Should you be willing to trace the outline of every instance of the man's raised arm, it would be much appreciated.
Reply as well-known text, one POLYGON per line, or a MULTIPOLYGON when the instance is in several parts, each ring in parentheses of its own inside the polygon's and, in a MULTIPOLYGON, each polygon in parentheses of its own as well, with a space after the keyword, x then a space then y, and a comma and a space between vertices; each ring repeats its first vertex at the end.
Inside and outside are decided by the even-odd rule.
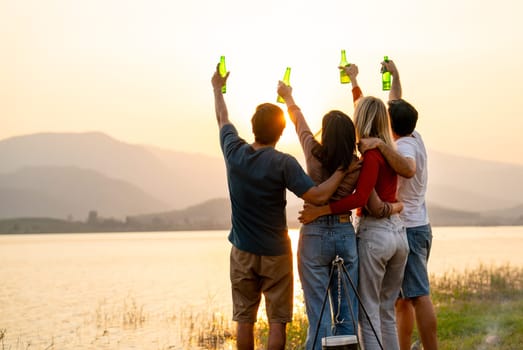
MULTIPOLYGON (((414 176, 416 172, 416 163, 414 159, 409 157, 405 157, 398 152, 392 147, 386 144, 380 138, 365 138, 360 140, 358 146, 360 153, 365 153, 368 149, 378 148, 392 168, 401 176, 406 178, 410 178, 414 176)), ((387 71, 389 71, 393 77, 391 89, 389 95, 389 104, 392 101, 401 99, 402 95, 402 91, 399 73, 395 64, 392 60, 388 60, 381 63, 387 71)))
POLYGON ((400 78, 398 70, 395 64, 392 60, 388 60, 390 61, 382 62, 382 64, 386 70, 390 72, 392 76, 392 84, 391 89, 389 93, 389 101, 397 100, 402 98, 402 91, 400 78))
POLYGON ((222 91, 222 87, 226 82, 229 75, 229 72, 223 77, 220 75, 218 65, 211 81, 213 88, 214 97, 215 103, 215 109, 217 121, 220 130, 225 124, 229 124, 228 112, 227 108, 222 91))

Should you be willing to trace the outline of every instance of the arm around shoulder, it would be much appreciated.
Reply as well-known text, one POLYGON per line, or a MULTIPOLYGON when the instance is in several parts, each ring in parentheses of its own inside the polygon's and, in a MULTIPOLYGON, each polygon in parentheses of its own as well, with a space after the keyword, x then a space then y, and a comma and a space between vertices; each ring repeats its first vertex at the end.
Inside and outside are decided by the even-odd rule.
POLYGON ((342 181, 346 174, 346 171, 338 170, 333 173, 329 179, 318 185, 311 188, 300 197, 305 201, 316 205, 320 205, 326 203, 336 190, 342 181))
POLYGON ((396 173, 405 178, 410 178, 414 176, 416 172, 416 164, 414 159, 407 157, 405 157, 392 147, 388 145, 382 140, 379 138, 371 137, 373 138, 365 138, 361 139, 358 145, 359 151, 363 154, 369 150, 376 148, 380 151, 386 160, 396 173))
POLYGON ((410 178, 414 176, 416 172, 416 163, 414 159, 409 157, 406 157, 401 154, 392 147, 382 142, 377 146, 389 164, 397 174, 401 176, 406 178, 410 178))

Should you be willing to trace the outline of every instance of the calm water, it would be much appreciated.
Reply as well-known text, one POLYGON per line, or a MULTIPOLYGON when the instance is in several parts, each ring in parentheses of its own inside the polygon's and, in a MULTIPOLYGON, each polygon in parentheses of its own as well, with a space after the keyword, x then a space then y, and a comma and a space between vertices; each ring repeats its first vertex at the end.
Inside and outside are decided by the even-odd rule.
MULTIPOLYGON (((57 235, 0 235, 0 332, 5 329, 5 336, 0 342, 1 349, 29 349, 153 349, 194 348, 189 337, 200 328, 204 329, 212 317, 229 322, 231 310, 228 273, 228 256, 230 247, 226 231, 192 232, 79 234, 57 235)), ((429 268, 432 274, 440 274, 454 269, 460 271, 482 264, 523 266, 523 226, 517 227, 438 227, 434 228, 434 242, 429 268)), ((290 231, 296 244, 297 231, 290 231)))

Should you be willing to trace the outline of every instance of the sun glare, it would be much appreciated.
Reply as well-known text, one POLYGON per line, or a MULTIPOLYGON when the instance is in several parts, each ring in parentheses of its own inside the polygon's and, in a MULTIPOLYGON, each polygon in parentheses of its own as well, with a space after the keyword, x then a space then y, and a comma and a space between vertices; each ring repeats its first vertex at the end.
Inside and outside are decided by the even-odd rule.
POLYGON ((283 146, 294 145, 295 145, 300 142, 296 133, 294 125, 290 119, 287 113, 285 113, 286 115, 286 126, 281 136, 279 141, 279 145, 283 146))

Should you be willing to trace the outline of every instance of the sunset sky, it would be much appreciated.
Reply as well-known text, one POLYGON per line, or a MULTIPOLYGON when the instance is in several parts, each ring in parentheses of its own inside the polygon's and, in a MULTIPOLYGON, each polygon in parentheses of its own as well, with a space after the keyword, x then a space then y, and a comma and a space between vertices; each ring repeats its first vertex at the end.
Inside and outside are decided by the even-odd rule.
MULTIPOLYGON (((404 95, 420 112, 419 128, 429 149, 478 158, 523 164, 523 20, 523 0, 500 0, 493 2, 465 0, 338 1, 270 0, 259 1, 221 0, 182 1, 176 0, 0 0, 0 139, 31 133, 100 131, 127 143, 155 145, 172 150, 220 155, 210 79, 220 55, 225 55, 230 75, 226 97, 231 118, 245 138, 251 142, 250 119, 256 104, 276 101, 276 84, 287 66, 292 67, 291 80, 295 98, 313 129, 318 131, 322 115, 330 109, 342 109, 352 116, 353 110, 349 85, 340 85, 337 68, 341 49, 346 49, 349 61, 359 65, 361 86, 365 94, 386 98, 387 94, 381 90, 379 68, 384 54, 396 62, 401 74, 404 95)), ((279 148, 295 154, 300 152, 293 129, 288 127, 279 148)))

